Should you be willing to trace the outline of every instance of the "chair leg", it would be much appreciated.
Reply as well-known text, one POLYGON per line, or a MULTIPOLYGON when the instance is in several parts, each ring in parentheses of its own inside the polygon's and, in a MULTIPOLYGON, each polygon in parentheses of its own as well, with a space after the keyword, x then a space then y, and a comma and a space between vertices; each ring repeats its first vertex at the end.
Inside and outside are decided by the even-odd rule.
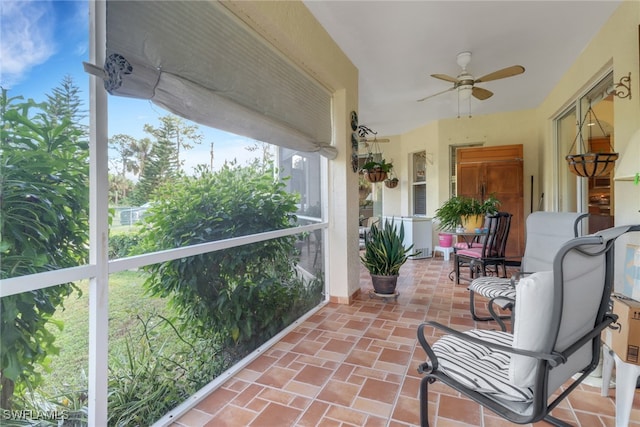
POLYGON ((478 263, 474 263, 470 273, 471 275, 471 279, 482 276, 486 276, 486 270, 484 264, 478 265, 478 263))
POLYGON ((491 321, 492 320, 495 320, 498 324, 499 325, 502 332, 506 332, 507 328, 505 324, 502 320, 502 319, 507 318, 509 317, 505 317, 498 315, 494 309, 493 298, 488 304, 488 309, 492 317, 491 321))
POLYGON ((421 427, 429 427, 428 414, 428 384, 430 380, 429 376, 422 377, 420 388, 420 421, 421 427))
MULTIPOLYGON (((493 298, 487 303, 487 307, 489 311, 491 316, 485 317, 481 317, 477 315, 475 308, 475 292, 469 289, 470 293, 470 311, 473 320, 478 321, 487 321, 496 320, 503 331, 506 331, 506 325, 500 320, 505 319, 511 319, 513 315, 499 315, 492 309, 493 303, 493 298)), ((509 308, 511 311, 513 309, 509 308)))
POLYGON ((460 284, 460 260, 458 256, 454 254, 455 272, 456 280, 456 284, 460 284))
POLYGON ((550 415, 547 415, 543 420, 554 426, 559 427, 572 427, 572 425, 561 420, 550 415))
POLYGON ((494 319, 491 317, 480 317, 476 314, 475 307, 475 292, 471 290, 470 291, 470 312, 474 321, 489 321, 494 319))
POLYGON ((478 277, 479 275, 480 277, 480 272, 483 267, 477 264, 479 263, 475 260, 473 259, 469 261, 469 273, 470 281, 473 281, 474 278, 476 278, 476 272, 478 277))

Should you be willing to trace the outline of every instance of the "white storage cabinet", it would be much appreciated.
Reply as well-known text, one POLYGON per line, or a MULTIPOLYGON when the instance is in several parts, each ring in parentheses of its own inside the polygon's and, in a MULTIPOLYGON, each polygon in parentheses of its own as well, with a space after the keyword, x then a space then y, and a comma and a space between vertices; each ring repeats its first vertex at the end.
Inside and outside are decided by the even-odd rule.
POLYGON ((432 219, 424 216, 412 216, 408 217, 384 217, 384 220, 393 221, 399 229, 400 221, 404 226, 404 245, 408 246, 413 244, 413 252, 421 251, 420 255, 409 259, 419 259, 432 257, 432 219))

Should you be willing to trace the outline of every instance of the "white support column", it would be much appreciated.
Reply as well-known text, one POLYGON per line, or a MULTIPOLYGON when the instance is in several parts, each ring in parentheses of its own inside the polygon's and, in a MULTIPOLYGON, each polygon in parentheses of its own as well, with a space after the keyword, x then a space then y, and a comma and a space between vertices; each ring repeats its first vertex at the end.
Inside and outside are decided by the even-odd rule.
MULTIPOLYGON (((90 264, 96 266, 96 274, 89 280, 89 402, 88 425, 99 426, 107 424, 108 356, 108 205, 108 139, 107 94, 103 86, 103 80, 91 75, 90 80, 90 168, 89 172, 90 192, 90 264)), ((90 14, 89 18, 90 64, 104 65, 106 44, 106 1, 90 0, 89 5, 90 14)))
POLYGON ((360 262, 358 254, 359 240, 357 174, 352 171, 351 164, 351 128, 346 128, 350 123, 350 112, 347 94, 345 90, 339 90, 334 93, 333 104, 334 126, 334 137, 339 154, 337 158, 329 162, 328 184, 329 188, 328 194, 329 218, 328 240, 326 245, 328 258, 327 270, 330 300, 334 302, 348 304, 350 298, 359 288, 359 270, 360 262))

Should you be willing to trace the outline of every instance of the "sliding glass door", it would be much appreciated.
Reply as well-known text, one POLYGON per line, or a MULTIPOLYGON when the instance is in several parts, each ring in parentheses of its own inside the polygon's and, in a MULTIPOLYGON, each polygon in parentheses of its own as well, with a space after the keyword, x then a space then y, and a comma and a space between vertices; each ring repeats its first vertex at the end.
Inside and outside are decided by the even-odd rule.
POLYGON ((613 206, 613 188, 610 184, 612 177, 608 175, 592 178, 584 178, 576 176, 569 171, 565 158, 569 154, 575 154, 587 152, 614 152, 613 105, 613 97, 610 92, 613 85, 613 74, 609 73, 592 87, 555 119, 557 161, 555 170, 556 196, 552 204, 559 211, 577 211, 590 213, 588 229, 583 231, 591 233, 612 226, 614 217, 613 206))

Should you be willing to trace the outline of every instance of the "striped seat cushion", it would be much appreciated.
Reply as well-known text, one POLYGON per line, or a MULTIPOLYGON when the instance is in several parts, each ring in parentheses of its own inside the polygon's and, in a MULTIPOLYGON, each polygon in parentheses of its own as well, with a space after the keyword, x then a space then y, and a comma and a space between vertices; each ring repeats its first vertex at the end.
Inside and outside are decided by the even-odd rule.
MULTIPOLYGON (((432 347, 438 359, 439 369, 451 377, 459 381, 469 388, 491 395, 496 398, 514 402, 530 403, 533 398, 533 390, 528 387, 517 387, 509 381, 510 354, 504 352, 493 350, 488 347, 469 342, 452 335, 446 335, 437 341, 432 347)), ((471 330, 463 333, 486 341, 510 347, 512 346, 513 336, 507 332, 483 330, 471 330)))
POLYGON ((515 300, 516 296, 516 288, 512 284, 511 279, 487 276, 483 276, 473 280, 468 288, 470 290, 489 299, 496 298, 506 298, 515 300))

